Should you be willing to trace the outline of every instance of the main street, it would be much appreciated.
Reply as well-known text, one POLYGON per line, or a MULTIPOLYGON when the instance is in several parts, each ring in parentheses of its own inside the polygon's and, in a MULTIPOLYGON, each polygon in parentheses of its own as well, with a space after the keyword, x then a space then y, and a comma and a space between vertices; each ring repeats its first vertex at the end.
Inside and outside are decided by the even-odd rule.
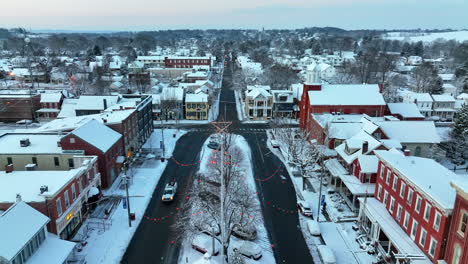
MULTIPOLYGON (((295 210, 296 204, 296 197, 293 185, 282 162, 270 152, 266 144, 267 136, 265 130, 268 126, 264 124, 241 124, 238 120, 234 94, 232 90, 232 74, 230 69, 226 68, 223 79, 223 85, 220 97, 219 121, 231 121, 230 132, 244 136, 248 142, 252 151, 253 167, 258 193, 261 203, 263 216, 275 258, 277 263, 314 263, 299 226, 298 213, 286 213, 295 210)), ((200 153, 204 142, 213 131, 210 124, 192 126, 188 133, 179 140, 173 154, 154 192, 150 203, 144 215, 151 218, 165 218, 165 221, 154 222, 143 219, 135 233, 121 263, 177 263, 180 241, 174 240, 176 230, 172 230, 172 225, 175 221, 175 212, 181 205, 184 199, 183 195, 189 187, 191 177, 197 172, 200 153), (164 204, 160 200, 165 183, 176 177, 180 188, 178 197, 172 204, 164 204)))

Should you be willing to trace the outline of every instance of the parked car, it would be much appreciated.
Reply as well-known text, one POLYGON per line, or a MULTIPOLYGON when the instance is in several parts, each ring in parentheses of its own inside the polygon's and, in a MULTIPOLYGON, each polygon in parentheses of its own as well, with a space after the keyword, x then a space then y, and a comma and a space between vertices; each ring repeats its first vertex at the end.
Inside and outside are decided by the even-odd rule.
POLYGON ((177 182, 174 180, 167 184, 166 185, 166 186, 163 193, 162 198, 161 198, 163 202, 169 202, 174 200, 176 194, 177 188, 177 182))
POLYGON ((301 172, 299 168, 296 166, 291 166, 291 171, 292 175, 296 177, 300 177, 301 176, 301 172))
POLYGON ((259 246, 256 244, 252 242, 248 241, 242 241, 241 243, 233 247, 234 248, 233 250, 245 256, 253 259, 256 260, 260 259, 262 256, 261 250, 259 246))
POLYGON ((321 234, 320 227, 317 221, 313 220, 308 220, 307 223, 307 227, 311 235, 316 236, 320 236, 321 234))
POLYGON ((324 245, 318 245, 317 247, 319 255, 319 257, 323 264, 336 264, 336 259, 334 254, 332 250, 328 247, 324 245))
POLYGON ((213 237, 210 236, 205 234, 198 234, 193 238, 192 243, 192 248, 204 254, 208 252, 210 254, 215 256, 219 254, 219 251, 221 247, 219 241, 215 239, 214 242, 214 251, 213 248, 213 237))
POLYGON ((307 202, 302 200, 298 200, 297 205, 298 208, 302 215, 310 217, 312 217, 312 210, 308 203, 307 202))
POLYGON ((279 142, 276 140, 272 140, 270 141, 273 148, 279 148, 279 142))
POLYGON ((248 225, 250 226, 240 227, 237 226, 233 228, 233 235, 241 239, 248 240, 255 240, 257 236, 257 232, 255 227, 252 225, 248 225))

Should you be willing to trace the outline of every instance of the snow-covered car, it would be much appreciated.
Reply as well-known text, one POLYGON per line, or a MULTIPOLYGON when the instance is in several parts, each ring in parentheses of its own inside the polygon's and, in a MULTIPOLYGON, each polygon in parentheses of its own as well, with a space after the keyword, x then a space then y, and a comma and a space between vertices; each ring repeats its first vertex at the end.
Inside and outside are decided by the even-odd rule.
POLYGON ((302 215, 310 217, 312 217, 312 210, 310 206, 307 202, 302 200, 298 200, 297 205, 298 208, 302 215))
POLYGON ((279 142, 276 140, 272 140, 270 141, 273 148, 279 148, 279 142))
POLYGON ((336 259, 334 254, 332 250, 328 247, 324 245, 318 245, 317 247, 320 259, 321 260, 323 264, 336 264, 336 259))
POLYGON ((313 220, 308 220, 307 223, 307 227, 310 234, 314 236, 320 236, 321 234, 320 227, 317 221, 313 220))
POLYGON ((301 172, 299 168, 296 166, 291 166, 291 171, 292 175, 296 177, 300 177, 301 176, 301 172))
POLYGON ((248 241, 243 241, 239 244, 234 246, 233 249, 235 251, 245 256, 253 259, 256 260, 260 259, 262 257, 262 253, 260 247, 256 244, 252 242, 248 241))
POLYGON ((213 221, 212 223, 202 220, 195 223, 194 224, 197 229, 203 233, 210 235, 214 234, 212 235, 218 236, 221 232, 217 224, 213 221))
POLYGON ((166 186, 163 193, 162 198, 161 198, 163 202, 169 202, 174 200, 176 194, 177 188, 177 182, 173 181, 169 182, 171 183, 166 184, 166 186))
POLYGON ((195 236, 194 237, 192 241, 192 248, 204 254, 208 252, 210 254, 215 256, 219 254, 219 251, 221 247, 219 241, 208 235, 204 234, 199 234, 195 236), (213 240, 214 242, 214 251, 213 248, 213 240))
POLYGON ((252 225, 247 226, 241 227, 237 226, 233 228, 233 235, 241 239, 248 240, 255 240, 257 236, 257 232, 255 227, 252 225))

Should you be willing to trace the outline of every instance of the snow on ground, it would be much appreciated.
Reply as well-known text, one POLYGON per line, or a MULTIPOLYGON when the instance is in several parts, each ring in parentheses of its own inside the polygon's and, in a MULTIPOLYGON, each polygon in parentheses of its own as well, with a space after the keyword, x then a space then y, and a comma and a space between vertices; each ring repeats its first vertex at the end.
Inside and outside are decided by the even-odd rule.
POLYGON ((414 42, 420 41, 427 42, 431 42, 441 38, 447 40, 465 41, 468 40, 468 31, 455 31, 451 32, 431 33, 424 33, 402 32, 391 32, 384 36, 384 38, 394 40, 400 40, 414 42))
MULTIPOLYGON (((136 197, 130 197, 130 210, 136 214, 136 220, 132 222, 132 228, 128 226, 127 210, 119 203, 112 215, 109 222, 111 225, 104 229, 92 224, 97 219, 88 218, 75 236, 73 240, 81 240, 87 232, 88 223, 90 228, 86 242, 88 243, 78 255, 84 255, 88 264, 101 263, 119 263, 133 235, 137 228, 148 205, 157 184, 168 162, 161 163, 159 160, 150 159, 146 159, 141 166, 129 170, 128 174, 133 174, 133 179, 129 189, 129 195, 139 195, 136 197)), ((170 157, 175 147, 176 141, 187 131, 170 129, 165 129, 164 134, 166 145, 166 157, 170 157), (171 136, 176 132, 176 137, 171 136)), ((119 189, 121 177, 119 177, 110 189, 105 191, 105 195, 124 196, 125 190, 119 189)), ((149 140, 158 145, 162 137, 160 130, 154 130, 149 140)))
MULTIPOLYGON (((371 263, 376 258, 361 250, 355 239, 356 235, 356 231, 352 230, 352 226, 355 222, 347 222, 339 223, 332 221, 339 218, 334 214, 338 214, 334 209, 337 205, 326 191, 327 187, 322 185, 322 195, 324 195, 327 203, 327 208, 331 221, 328 223, 321 209, 319 213, 319 223, 322 235, 321 238, 313 237, 308 230, 306 222, 309 218, 302 216, 299 212, 299 218, 302 231, 310 251, 315 263, 321 263, 318 254, 316 245, 325 244, 331 248, 337 259, 337 263, 350 264, 366 264, 371 263)), ((302 177, 298 177, 290 176, 295 188, 298 199, 307 201, 312 210, 315 221, 317 218, 319 195, 318 191, 320 187, 320 183, 318 179, 310 179, 314 191, 306 190, 302 190, 302 177)), ((283 162, 289 173, 289 175, 293 175, 290 167, 286 161, 286 156, 280 149, 271 147, 271 129, 267 133, 268 137, 267 144, 269 149, 273 153, 283 162)), ((344 213, 346 213, 350 210, 345 210, 344 213)), ((279 142, 280 146, 283 143, 279 142)))
POLYGON ((439 135, 441 142, 448 142, 450 139, 450 134, 452 130, 452 127, 436 127, 437 134, 439 135))
MULTIPOLYGON (((256 226, 257 230, 257 237, 255 241, 260 247, 262 250, 262 257, 256 261, 245 257, 245 264, 272 264, 276 263, 269 241, 267 231, 264 225, 263 215, 259 214, 259 221, 256 226)), ((253 192, 257 192, 251 165, 252 163, 251 151, 246 139, 239 135, 233 135, 234 142, 243 153, 242 157, 249 157, 242 160, 239 165, 241 166, 246 173, 246 182, 253 192)), ((191 242, 189 239, 185 239, 182 244, 179 256, 179 263, 191 263, 203 257, 201 253, 191 248, 191 242)), ((203 146, 201 156, 199 172, 201 173, 205 173, 209 171, 208 166, 214 151, 206 147, 211 139, 207 139, 203 146)), ((231 248, 242 241, 234 236, 233 235, 230 247, 231 248)), ((212 257, 212 261, 215 263, 221 263, 221 253, 217 256, 212 257)), ((260 208, 260 201, 257 199, 256 202, 260 208)))
POLYGON ((242 97, 240 93, 241 91, 237 89, 233 91, 235 92, 234 93, 236 102, 236 106, 238 118, 240 121, 244 121, 246 118, 245 112, 245 108, 244 104, 241 99, 242 97))

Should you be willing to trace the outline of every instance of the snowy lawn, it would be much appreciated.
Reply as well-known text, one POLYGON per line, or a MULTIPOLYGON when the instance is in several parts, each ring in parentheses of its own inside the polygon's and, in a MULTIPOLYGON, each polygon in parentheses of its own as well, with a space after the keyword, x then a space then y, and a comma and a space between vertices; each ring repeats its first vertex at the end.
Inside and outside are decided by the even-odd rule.
POLYGON ((242 99, 241 93, 240 95, 241 91, 237 89, 233 91, 235 92, 234 93, 236 102, 236 106, 238 118, 240 121, 244 121, 246 119, 245 110, 245 106, 243 101, 242 103, 241 97, 242 99))
MULTIPOLYGON (((258 224, 256 225, 257 233, 257 237, 254 241, 262 250, 262 257, 257 261, 248 258, 244 258, 246 264, 256 264, 254 263, 263 264, 272 264, 276 263, 273 254, 268 237, 267 231, 264 225, 263 215, 259 214, 258 224)), ((245 181, 248 185, 252 192, 256 192, 256 186, 254 180, 251 164, 252 161, 250 148, 246 140, 241 136, 237 135, 233 135, 233 139, 235 143, 242 152, 244 158, 245 157, 239 165, 246 173, 245 181)), ((204 257, 201 253, 191 248, 191 243, 190 239, 185 239, 182 244, 179 259, 179 263, 192 263, 204 257)), ((208 148, 209 139, 208 138, 203 147, 201 158, 199 173, 207 173, 209 170, 210 162, 214 153, 213 150, 208 148)), ((242 241, 236 237, 232 237, 230 247, 231 248, 242 241)), ((212 261, 215 263, 221 263, 221 253, 217 256, 212 257, 212 261)), ((257 195, 257 199, 256 202, 260 209, 260 202, 257 195)))
MULTIPOLYGON (((133 179, 129 189, 129 195, 135 197, 130 197, 130 210, 136 214, 136 220, 132 222, 132 227, 128 227, 127 209, 124 209, 121 203, 117 206, 110 219, 111 224, 107 229, 102 229, 90 224, 88 229, 88 223, 97 221, 94 219, 88 218, 73 239, 80 240, 86 232, 88 237, 86 240, 87 244, 78 255, 84 255, 88 264, 99 263, 119 263, 133 235, 137 228, 148 205, 157 184, 168 162, 162 163, 154 158, 150 158, 143 162, 142 166, 131 169, 133 175, 133 179)), ((187 131, 170 129, 165 129, 164 134, 166 145, 166 156, 170 157, 175 147, 176 141, 187 131), (176 137, 171 136, 176 132, 176 137)), ((121 178, 119 177, 110 189, 105 191, 105 195, 124 196, 125 191, 119 188, 121 178)), ((149 140, 158 145, 162 136, 160 130, 154 130, 149 140)))

